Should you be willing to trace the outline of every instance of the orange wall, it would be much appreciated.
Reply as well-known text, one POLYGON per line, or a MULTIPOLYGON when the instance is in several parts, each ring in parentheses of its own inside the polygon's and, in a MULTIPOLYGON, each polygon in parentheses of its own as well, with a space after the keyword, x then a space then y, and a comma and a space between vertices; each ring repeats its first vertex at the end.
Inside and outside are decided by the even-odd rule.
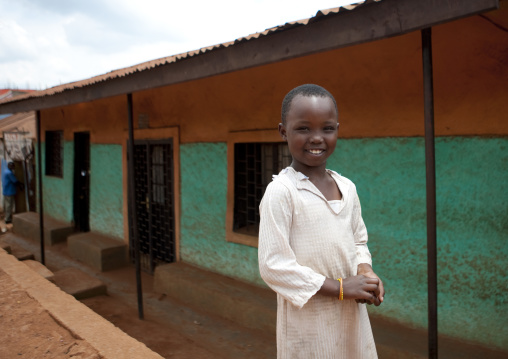
MULTIPOLYGON (((226 141, 229 132, 257 129, 275 129, 279 121, 281 100, 291 88, 306 82, 317 83, 329 89, 336 97, 339 107, 341 127, 340 137, 423 136, 423 95, 420 32, 415 32, 401 36, 218 76, 141 92, 133 93, 135 126, 139 114, 148 115, 150 128, 179 127, 181 143, 226 141)), ((508 135, 508 89, 508 34, 479 15, 433 28, 433 40, 436 135, 508 135)), ((91 140, 95 143, 121 143, 121 132, 127 128, 126 95, 43 111, 43 129, 73 128, 65 133, 66 140, 71 140, 73 131, 91 131, 91 140)), ((486 15, 498 22, 508 20, 508 10, 502 9, 486 15)))

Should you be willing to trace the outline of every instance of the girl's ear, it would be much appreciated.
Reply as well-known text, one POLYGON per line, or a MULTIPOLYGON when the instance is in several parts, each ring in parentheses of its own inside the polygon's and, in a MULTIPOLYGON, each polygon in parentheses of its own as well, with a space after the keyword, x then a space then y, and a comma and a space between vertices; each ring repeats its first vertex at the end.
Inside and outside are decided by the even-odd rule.
POLYGON ((287 138, 285 126, 281 123, 279 123, 278 127, 279 133, 281 137, 284 141, 287 141, 287 138))

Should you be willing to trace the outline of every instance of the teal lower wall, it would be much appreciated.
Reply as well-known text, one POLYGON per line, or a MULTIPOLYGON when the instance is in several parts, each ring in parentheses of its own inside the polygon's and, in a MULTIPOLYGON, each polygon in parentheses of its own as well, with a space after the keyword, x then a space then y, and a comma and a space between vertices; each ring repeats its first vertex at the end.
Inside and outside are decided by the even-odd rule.
MULTIPOLYGON (((123 196, 122 163, 122 145, 107 145, 91 144, 90 149, 90 207, 89 221, 91 230, 110 236, 123 239, 123 196)), ((73 221, 73 197, 74 141, 65 141, 63 147, 63 177, 43 176, 43 185, 44 214, 61 221, 69 223, 73 221)), ((44 169, 45 157, 45 144, 43 144, 42 163, 44 169)))
MULTIPOLYGON (((499 316, 508 319, 505 308, 508 301, 505 270, 508 253, 506 238, 508 231, 508 183, 507 179, 508 161, 508 142, 506 138, 436 138, 437 245, 438 253, 438 332, 507 349, 508 330, 499 316)), ((427 327, 426 195, 424 142, 421 138, 393 139, 338 140, 337 155, 328 165, 356 182, 363 209, 363 216, 368 228, 370 246, 376 271, 382 276, 387 288, 386 302, 380 308, 370 308, 372 312, 418 327, 427 327)))
POLYGON ((182 145, 180 149, 181 187, 181 226, 180 255, 182 260, 213 271, 259 284, 263 284, 259 274, 257 260, 257 248, 226 242, 225 237, 225 227, 227 184, 227 145, 223 143, 214 143, 182 145))
POLYGON ((122 157, 122 146, 109 144, 92 144, 90 150, 90 164, 91 168, 90 181, 90 226, 91 230, 105 234, 109 236, 120 238, 124 238, 123 205, 123 180, 122 157))
MULTIPOLYGON (((507 179, 508 159, 508 138, 473 138, 451 137, 436 139, 438 247, 438 277, 439 333, 508 350, 508 331, 504 324, 507 318, 506 261, 508 254, 506 239, 508 231, 508 183, 507 179)), ((336 151, 327 165, 356 183, 369 233, 369 246, 373 256, 375 270, 383 278, 387 291, 386 300, 381 307, 369 308, 371 312, 416 327, 427 327, 426 199, 424 142, 422 138, 339 139, 336 151)), ((225 242, 225 223, 227 180, 226 143, 181 145, 181 183, 182 213, 180 253, 183 260, 217 272, 259 284, 262 283, 258 273, 256 248, 225 242)))
MULTIPOLYGON (((64 222, 71 222, 73 219, 73 174, 74 152, 74 143, 70 142, 64 141, 63 148, 63 177, 44 176, 42 181, 43 185, 44 214, 64 222)), ((43 151, 42 156, 43 176, 45 173, 45 143, 42 143, 43 151)))

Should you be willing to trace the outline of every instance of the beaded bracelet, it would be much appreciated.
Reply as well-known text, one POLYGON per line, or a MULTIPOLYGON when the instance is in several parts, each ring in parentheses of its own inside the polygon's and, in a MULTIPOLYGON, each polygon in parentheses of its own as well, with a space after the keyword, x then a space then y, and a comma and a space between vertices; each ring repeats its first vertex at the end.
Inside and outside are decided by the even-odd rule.
POLYGON ((338 278, 337 280, 339 281, 340 285, 340 289, 339 298, 337 299, 342 300, 343 300, 343 285, 342 278, 338 278))

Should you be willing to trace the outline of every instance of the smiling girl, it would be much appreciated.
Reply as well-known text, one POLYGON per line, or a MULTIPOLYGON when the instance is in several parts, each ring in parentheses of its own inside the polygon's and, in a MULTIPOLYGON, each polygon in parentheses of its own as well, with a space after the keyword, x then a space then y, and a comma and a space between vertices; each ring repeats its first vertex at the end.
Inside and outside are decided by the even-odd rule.
POLYGON ((277 294, 278 301, 277 322, 277 348, 278 358, 377 358, 376 350, 366 308, 364 303, 380 305, 384 298, 384 288, 382 282, 372 269, 371 256, 367 246, 367 231, 361 215, 361 209, 355 185, 348 179, 326 168, 326 161, 335 150, 339 125, 337 105, 332 95, 321 86, 306 84, 293 89, 284 98, 279 132, 283 140, 287 142, 292 156, 291 166, 281 171, 268 186, 260 206, 261 216, 258 253, 260 273, 263 279, 277 294))

